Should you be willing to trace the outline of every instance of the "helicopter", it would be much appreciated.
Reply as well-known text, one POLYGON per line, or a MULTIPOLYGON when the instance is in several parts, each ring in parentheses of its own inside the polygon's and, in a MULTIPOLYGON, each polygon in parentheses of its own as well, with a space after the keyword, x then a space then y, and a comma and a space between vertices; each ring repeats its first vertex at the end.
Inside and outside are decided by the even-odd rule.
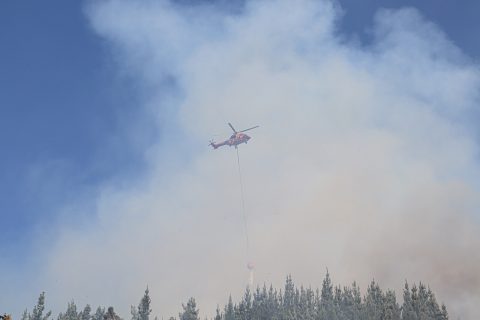
POLYGON ((230 138, 222 142, 216 143, 212 140, 211 140, 209 145, 210 145, 215 149, 222 146, 226 145, 231 146, 235 146, 236 149, 240 143, 246 143, 252 138, 243 132, 254 129, 259 127, 258 125, 250 128, 239 131, 236 131, 234 127, 233 127, 231 123, 227 123, 233 131, 234 132, 230 137, 230 138))

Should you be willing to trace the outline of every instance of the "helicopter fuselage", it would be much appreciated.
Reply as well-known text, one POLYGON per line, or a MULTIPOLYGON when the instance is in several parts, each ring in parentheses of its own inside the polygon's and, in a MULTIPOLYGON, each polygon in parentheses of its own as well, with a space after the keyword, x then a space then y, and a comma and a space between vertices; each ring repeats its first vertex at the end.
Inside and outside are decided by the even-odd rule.
POLYGON ((231 146, 235 146, 235 148, 237 148, 239 144, 246 143, 250 140, 250 137, 246 134, 243 132, 248 131, 254 129, 258 127, 258 125, 250 128, 239 131, 235 130, 235 129, 230 122, 228 124, 234 133, 230 136, 230 138, 222 142, 216 143, 214 141, 210 141, 210 145, 215 149, 222 146, 226 145, 231 146))
POLYGON ((217 143, 213 142, 211 144, 215 150, 217 148, 225 145, 238 147, 238 145, 243 143, 247 143, 250 138, 247 134, 238 132, 238 133, 233 134, 230 138, 222 142, 217 143))

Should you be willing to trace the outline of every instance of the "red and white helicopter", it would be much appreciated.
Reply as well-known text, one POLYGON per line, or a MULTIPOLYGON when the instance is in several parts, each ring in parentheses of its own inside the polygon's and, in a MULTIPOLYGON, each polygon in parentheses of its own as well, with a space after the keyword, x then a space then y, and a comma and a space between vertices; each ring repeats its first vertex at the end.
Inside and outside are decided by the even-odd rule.
POLYGON ((238 145, 242 143, 247 143, 249 139, 251 139, 248 135, 243 132, 254 129, 259 127, 260 126, 255 126, 250 128, 239 131, 235 130, 231 123, 228 123, 229 127, 230 126, 234 133, 232 134, 230 138, 222 142, 216 143, 214 141, 210 141, 210 145, 215 149, 222 146, 226 145, 231 146, 235 146, 236 149, 238 145))

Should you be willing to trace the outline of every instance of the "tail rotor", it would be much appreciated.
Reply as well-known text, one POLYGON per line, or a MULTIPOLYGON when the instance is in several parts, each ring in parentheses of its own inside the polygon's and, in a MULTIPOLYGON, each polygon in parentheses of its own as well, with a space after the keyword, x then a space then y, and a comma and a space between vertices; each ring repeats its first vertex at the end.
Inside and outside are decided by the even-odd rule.
POLYGON ((219 148, 218 147, 213 140, 210 140, 209 142, 209 146, 211 146, 215 149, 219 148))

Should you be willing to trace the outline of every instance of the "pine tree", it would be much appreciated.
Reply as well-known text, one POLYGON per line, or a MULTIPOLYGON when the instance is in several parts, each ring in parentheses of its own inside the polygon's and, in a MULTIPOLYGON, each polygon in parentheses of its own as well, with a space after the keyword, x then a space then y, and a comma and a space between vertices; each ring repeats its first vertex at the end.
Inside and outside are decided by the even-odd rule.
POLYGON ((51 311, 47 312, 44 316, 43 312, 45 308, 45 294, 43 291, 40 295, 36 306, 35 306, 31 315, 29 315, 29 320, 47 320, 51 315, 51 311))
POLYGON ((435 296, 431 290, 432 289, 428 288, 427 295, 427 299, 426 306, 428 318, 433 320, 442 319, 442 311, 436 300, 435 296))
POLYGON ((415 310, 414 303, 411 290, 410 290, 407 282, 405 282, 405 285, 403 295, 403 304, 401 313, 402 317, 402 320, 418 320, 417 314, 415 310))
POLYGON ((235 310, 232 300, 231 296, 229 296, 229 300, 227 306, 225 306, 225 310, 224 312, 225 316, 225 320, 235 320, 235 310))
POLYGON ((91 312, 91 308, 89 304, 87 304, 83 310, 79 314, 79 319, 82 320, 91 320, 92 316, 90 313, 91 312))
POLYGON ((396 301, 396 297, 394 292, 390 290, 388 290, 385 295, 382 313, 382 320, 399 320, 401 319, 401 315, 400 308, 396 301))
POLYGON ((271 319, 279 319, 279 314, 280 304, 278 295, 276 290, 274 290, 272 284, 268 292, 266 314, 271 316, 271 319))
POLYGON ((382 316, 383 306, 384 300, 383 293, 378 284, 377 285, 373 279, 371 283, 367 290, 367 294, 365 297, 364 302, 365 306, 364 310, 366 319, 377 320, 381 320, 382 316))
POLYGON ((361 292, 359 286, 355 283, 357 282, 353 282, 352 286, 353 304, 353 309, 352 311, 353 315, 352 320, 356 320, 360 319, 363 311, 361 292))
POLYGON ((131 314, 132 318, 130 319, 135 320, 139 320, 139 315, 138 311, 136 307, 132 305, 131 308, 131 314))
POLYGON ((322 288, 321 292, 319 309, 318 310, 318 320, 337 320, 337 315, 335 311, 333 288, 328 270, 322 284, 322 288))
POLYGON ((441 309, 441 314, 439 318, 437 319, 440 320, 447 320, 449 319, 446 307, 443 303, 441 309))
POLYGON ((104 319, 107 320, 123 320, 114 312, 114 308, 111 306, 109 307, 108 307, 107 311, 104 315, 104 319))
POLYGON ((416 284, 413 284, 411 291, 412 304, 415 316, 415 319, 423 320, 424 319, 420 319, 419 314, 420 316, 420 307, 418 291, 416 284))
POLYGON ((149 314, 150 316, 152 310, 150 308, 151 300, 149 296, 149 291, 147 286, 145 293, 140 302, 138 308, 138 320, 149 320, 149 314))
POLYGON ((341 288, 338 286, 337 285, 334 289, 334 300, 333 298, 334 304, 334 309, 338 319, 342 319, 342 315, 344 310, 342 292, 341 288))
POLYGON ((183 310, 183 312, 179 314, 179 319, 182 320, 199 320, 198 313, 199 312, 196 308, 196 303, 194 297, 190 298, 186 305, 182 304, 183 310))
MULTIPOLYGON (((354 291, 353 289, 348 287, 344 287, 341 297, 342 301, 341 302, 341 306, 339 311, 338 318, 341 320, 358 320, 359 318, 359 314, 357 314, 356 309, 357 309, 355 300, 354 291)), ((361 299, 360 302, 361 304, 361 299)))
POLYGON ((294 319, 295 317, 295 288, 294 284, 290 275, 286 277, 286 279, 284 295, 283 296, 281 319, 294 319))
POLYGON ((59 314, 57 319, 60 320, 80 320, 80 317, 78 313, 77 312, 77 308, 73 300, 72 302, 68 303, 67 309, 65 313, 64 314, 62 313, 59 314))
POLYGON ((417 305, 418 315, 419 319, 430 319, 430 313, 428 309, 429 295, 425 286, 425 285, 420 282, 419 284, 418 291, 418 300, 417 305))
POLYGON ((249 287, 247 285, 244 296, 243 300, 239 303, 238 308, 238 315, 237 319, 241 320, 245 320, 250 319, 251 308, 252 306, 251 295, 249 287))
POLYGON ((297 315, 299 319, 310 320, 314 320, 315 318, 315 309, 314 292, 310 289, 312 288, 305 289, 304 290, 303 285, 300 290, 300 295, 299 299, 297 315))
POLYGON ((253 319, 265 319, 265 317, 268 313, 267 308, 267 296, 266 289, 265 284, 262 290, 258 287, 257 286, 256 290, 253 295, 252 306, 250 315, 252 320, 253 319))
POLYGON ((99 306, 96 310, 95 314, 92 316, 92 320, 103 320, 104 318, 105 312, 105 308, 103 308, 99 306))
POLYGON ((217 304, 216 312, 216 316, 215 314, 214 320, 222 320, 222 316, 220 312, 219 306, 217 304))

